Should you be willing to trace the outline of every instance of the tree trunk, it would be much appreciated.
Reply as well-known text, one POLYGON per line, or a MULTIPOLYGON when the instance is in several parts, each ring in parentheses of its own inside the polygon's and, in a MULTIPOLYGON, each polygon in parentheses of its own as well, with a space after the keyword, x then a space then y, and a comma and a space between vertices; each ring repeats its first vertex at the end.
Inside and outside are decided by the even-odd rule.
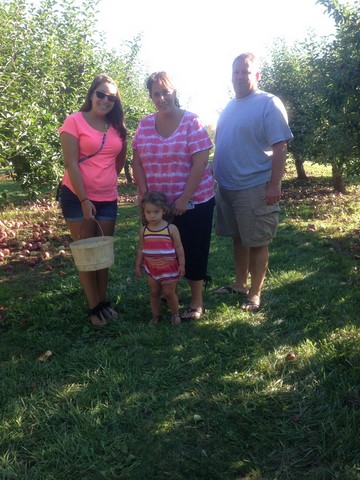
POLYGON ((307 176, 304 168, 304 164, 303 160, 299 159, 295 159, 295 163, 297 174, 297 179, 300 180, 306 180, 307 178, 307 176))
POLYGON ((124 170, 125 176, 128 184, 132 184, 133 182, 133 180, 131 172, 131 165, 129 161, 126 161, 125 163, 124 170))
POLYGON ((345 193, 346 189, 345 190, 345 185, 343 177, 343 166, 338 164, 333 164, 332 167, 332 180, 333 186, 335 190, 336 191, 340 193, 345 193))

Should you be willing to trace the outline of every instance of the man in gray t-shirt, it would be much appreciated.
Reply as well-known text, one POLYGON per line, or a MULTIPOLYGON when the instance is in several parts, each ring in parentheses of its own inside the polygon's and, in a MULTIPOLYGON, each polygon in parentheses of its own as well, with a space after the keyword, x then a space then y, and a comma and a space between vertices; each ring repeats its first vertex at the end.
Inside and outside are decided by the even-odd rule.
POLYGON ((240 55, 234 60, 232 70, 232 81, 236 97, 226 106, 219 119, 216 131, 215 142, 216 146, 213 166, 215 178, 218 184, 216 200, 216 234, 223 236, 231 236, 233 240, 233 252, 236 271, 236 278, 233 284, 217 289, 216 293, 245 293, 248 299, 240 306, 243 310, 256 311, 260 308, 262 287, 267 270, 269 254, 268 245, 276 234, 281 193, 281 180, 283 175, 287 150, 287 143, 294 137, 289 127, 286 111, 280 99, 273 95, 258 89, 260 74, 255 56, 249 52, 240 55), (251 282, 248 290, 248 276, 250 272, 251 282))

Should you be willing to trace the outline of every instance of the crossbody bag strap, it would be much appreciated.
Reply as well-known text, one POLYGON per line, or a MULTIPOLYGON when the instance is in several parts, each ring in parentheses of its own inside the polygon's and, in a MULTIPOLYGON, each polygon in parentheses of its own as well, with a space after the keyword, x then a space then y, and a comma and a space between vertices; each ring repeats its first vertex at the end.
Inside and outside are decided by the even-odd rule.
MULTIPOLYGON (((80 163, 96 155, 101 151, 103 147, 105 142, 109 124, 106 122, 105 128, 103 136, 101 145, 99 149, 94 153, 81 159, 79 159, 79 163, 80 163)), ((62 180, 60 180, 59 184, 58 184, 55 197, 57 201, 59 201, 61 196, 62 180)))
POLYGON ((79 163, 81 163, 86 160, 96 155, 101 151, 103 147, 105 142, 109 124, 106 122, 105 128, 103 136, 101 145, 99 149, 94 153, 88 156, 84 157, 80 159, 79 158, 79 163))

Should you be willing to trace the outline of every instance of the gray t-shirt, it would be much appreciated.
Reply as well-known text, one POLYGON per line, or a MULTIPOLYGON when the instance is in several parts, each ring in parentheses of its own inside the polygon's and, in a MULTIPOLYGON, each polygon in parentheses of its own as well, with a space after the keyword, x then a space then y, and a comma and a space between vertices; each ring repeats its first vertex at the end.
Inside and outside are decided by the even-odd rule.
POLYGON ((230 190, 238 190, 250 188, 270 181, 272 165, 272 145, 282 141, 288 141, 292 139, 293 135, 288 125, 287 113, 281 99, 269 93, 258 90, 243 98, 231 100, 225 108, 219 118, 216 130, 214 159, 213 166, 215 178, 221 187, 230 190))

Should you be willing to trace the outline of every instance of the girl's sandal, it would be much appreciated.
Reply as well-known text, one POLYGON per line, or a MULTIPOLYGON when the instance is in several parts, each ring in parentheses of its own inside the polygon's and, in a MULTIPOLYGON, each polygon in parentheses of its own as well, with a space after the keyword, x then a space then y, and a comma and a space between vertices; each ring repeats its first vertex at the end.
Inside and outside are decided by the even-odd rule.
POLYGON ((103 317, 102 312, 98 304, 97 306, 92 309, 90 309, 88 310, 88 314, 89 322, 90 322, 92 326, 99 327, 103 327, 107 325, 107 322, 105 318, 103 317), (93 322, 92 317, 98 317, 96 318, 100 321, 95 323, 93 322))
POLYGON ((147 323, 150 325, 154 325, 158 324, 159 320, 159 316, 153 316, 149 322, 147 323))
POLYGON ((181 324, 181 318, 179 314, 177 313, 176 313, 171 316, 171 324, 176 326, 181 324))
POLYGON ((99 303, 98 306, 105 318, 109 320, 115 319, 118 317, 118 313, 111 307, 111 303, 108 301, 103 301, 99 303))

